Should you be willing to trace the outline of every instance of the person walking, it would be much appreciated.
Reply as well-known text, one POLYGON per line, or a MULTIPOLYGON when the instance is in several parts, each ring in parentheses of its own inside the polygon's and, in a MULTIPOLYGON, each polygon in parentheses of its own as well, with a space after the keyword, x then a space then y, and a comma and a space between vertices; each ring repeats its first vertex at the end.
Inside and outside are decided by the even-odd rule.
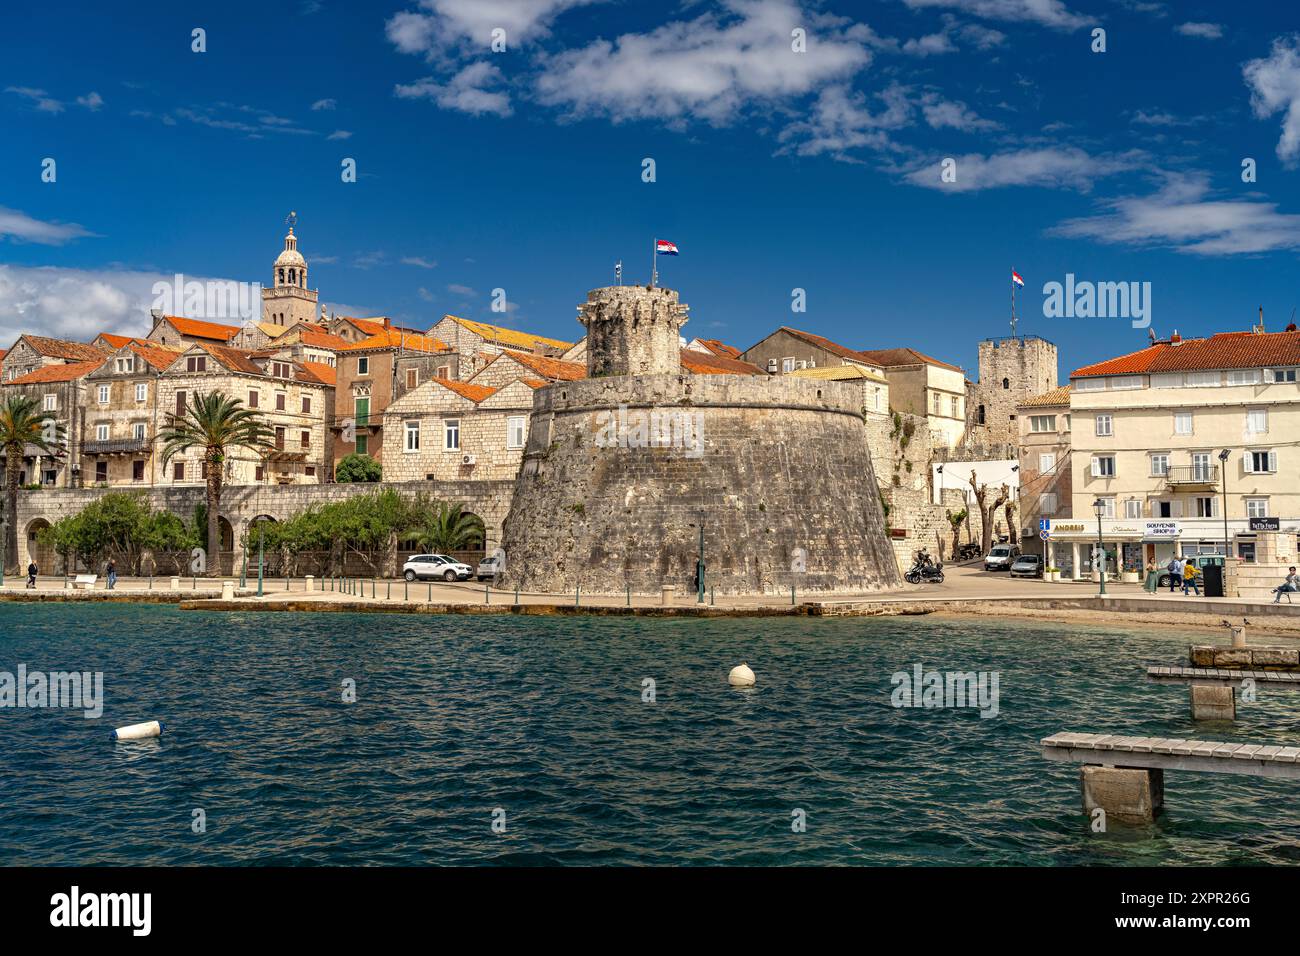
POLYGON ((1169 575, 1169 589, 1171 593, 1174 593, 1181 582, 1183 577, 1183 564, 1176 556, 1171 558, 1167 568, 1169 575))
POLYGON ((1188 559, 1183 568, 1183 595, 1189 594, 1189 587, 1194 590, 1197 596, 1201 596, 1197 576, 1196 567, 1192 560, 1188 559))
POLYGON ((1145 570, 1144 590, 1150 593, 1156 593, 1158 589, 1158 570, 1153 559, 1148 559, 1145 570))
POLYGON ((1274 590, 1275 595, 1274 604, 1280 603, 1280 598, 1282 594, 1286 594, 1288 598, 1288 603, 1292 603, 1290 594, 1300 591, 1300 575, 1297 575, 1297 570, 1295 566, 1291 566, 1285 579, 1282 585, 1274 590))
POLYGON ((116 563, 114 559, 110 558, 107 564, 106 570, 107 584, 107 589, 111 590, 115 589, 117 578, 116 563))
POLYGON ((27 570, 28 578, 26 586, 29 589, 35 589, 37 576, 39 572, 38 567, 34 560, 29 563, 27 570))

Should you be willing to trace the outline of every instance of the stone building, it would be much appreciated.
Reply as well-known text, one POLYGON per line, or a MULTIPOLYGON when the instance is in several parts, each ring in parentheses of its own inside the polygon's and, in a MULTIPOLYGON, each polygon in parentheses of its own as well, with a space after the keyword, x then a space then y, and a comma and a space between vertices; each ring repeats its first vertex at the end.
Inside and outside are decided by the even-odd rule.
POLYGON ((513 480, 519 471, 535 389, 541 386, 540 380, 531 384, 517 379, 499 387, 433 377, 391 404, 383 416, 390 445, 386 450, 385 480, 513 480))
POLYGON ((646 594, 666 585, 692 592, 701 532, 704 540, 705 584, 725 594, 874 589, 897 584, 900 576, 887 538, 857 391, 841 383, 762 375, 691 375, 682 373, 678 332, 686 313, 673 290, 628 286, 593 290, 579 311, 587 325, 588 378, 537 388, 523 458, 503 536, 508 581, 529 589, 621 593, 626 587, 646 594))
POLYGON ((0 380, 10 382, 44 367, 103 360, 110 348, 27 334, 23 334, 4 354, 0 362, 0 380))
POLYGON ((271 288, 262 288, 262 321, 271 325, 287 328, 301 322, 314 322, 318 315, 318 291, 307 287, 308 264, 298 248, 298 242, 292 224, 284 240, 284 247, 273 264, 273 282, 271 288))
MULTIPOLYGON (((792 373, 798 377, 827 381, 836 381, 850 385, 858 390, 861 396, 864 415, 889 416, 889 383, 883 372, 875 367, 846 362, 840 365, 829 365, 799 369, 792 373)), ((877 454, 874 448, 873 457, 877 454)))
POLYGON ((573 343, 446 314, 426 334, 444 342, 462 358, 459 370, 453 377, 468 380, 485 364, 482 355, 490 356, 506 351, 530 353, 557 358, 573 347, 573 343))
MULTIPOLYGON (((85 404, 86 376, 102 366, 104 359, 102 355, 98 360, 44 365, 5 383, 0 391, 0 398, 21 395, 39 402, 38 407, 63 429, 65 454, 57 456, 51 455, 34 446, 26 447, 19 478, 21 485, 39 484, 45 487, 79 487, 81 482, 79 459, 85 404)), ((0 447, 0 466, 6 462, 6 452, 0 447)))
POLYGON ((114 351, 97 369, 86 375, 80 429, 80 449, 72 459, 78 464, 82 480, 86 485, 107 486, 152 486, 161 479, 155 448, 158 427, 161 420, 158 383, 162 375, 180 356, 179 350, 164 348, 152 342, 143 344, 133 341, 114 351))
POLYGON ((965 432, 966 379, 961 369, 911 348, 904 347, 860 351, 863 358, 881 368, 890 385, 890 408, 905 415, 926 417, 932 448, 954 448, 962 442, 965 432))
POLYGON ((979 343, 979 382, 968 384, 966 444, 993 448, 1016 445, 1021 433, 1017 418, 1017 405, 1056 389, 1058 381, 1058 350, 1054 344, 1036 335, 985 339, 979 343))
POLYGON ((165 347, 176 348, 185 348, 198 344, 228 345, 241 331, 241 327, 178 316, 168 316, 156 311, 152 315, 153 324, 146 338, 165 347))
POLYGON ((884 375, 879 366, 868 359, 860 352, 813 333, 788 327, 781 327, 747 350, 739 357, 764 369, 771 374, 789 374, 799 370, 847 365, 860 366, 884 375))
POLYGON ((1040 520, 1063 521, 1072 518, 1072 483, 1070 386, 1066 385, 1023 401, 1017 406, 1018 444, 1020 471, 1019 510, 1022 527, 1022 547, 1026 552, 1042 554, 1053 565, 1072 577, 1072 550, 1046 548, 1038 533, 1040 520))
MULTIPOLYGON (((333 368, 253 356, 243 351, 214 345, 195 345, 180 353, 158 381, 157 406, 165 421, 183 413, 194 394, 217 391, 239 399, 246 407, 258 410, 273 437, 274 446, 266 455, 239 448, 228 458, 225 477, 226 484, 283 484, 318 483, 326 479, 334 441, 325 424, 334 414, 333 368)), ((194 448, 171 459, 159 479, 169 485, 197 484, 204 482, 202 450, 194 448)))
POLYGON ((500 387, 518 379, 528 379, 546 382, 579 380, 586 377, 587 371, 585 363, 570 362, 524 352, 504 351, 491 357, 487 362, 470 380, 476 384, 500 387))
POLYGON ((385 414, 390 404, 429 380, 454 378, 459 366, 459 357, 437 338, 383 326, 378 333, 337 350, 336 412, 329 425, 336 439, 331 470, 344 458, 353 453, 367 455, 384 465, 386 454, 384 428, 385 414))

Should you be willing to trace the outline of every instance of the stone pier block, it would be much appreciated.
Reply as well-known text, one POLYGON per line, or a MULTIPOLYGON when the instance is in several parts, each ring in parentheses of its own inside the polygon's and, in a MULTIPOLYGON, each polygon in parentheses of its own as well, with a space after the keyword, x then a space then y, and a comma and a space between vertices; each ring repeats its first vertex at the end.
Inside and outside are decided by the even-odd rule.
POLYGON ((1114 768, 1095 766, 1082 766, 1080 777, 1084 813, 1089 815, 1099 806, 1105 811, 1107 819, 1130 824, 1150 824, 1163 807, 1163 771, 1158 769, 1114 768))
POLYGON ((1204 686, 1192 685, 1190 689, 1192 717, 1195 720, 1215 720, 1234 721, 1236 716, 1235 699, 1235 688, 1231 686, 1204 686))

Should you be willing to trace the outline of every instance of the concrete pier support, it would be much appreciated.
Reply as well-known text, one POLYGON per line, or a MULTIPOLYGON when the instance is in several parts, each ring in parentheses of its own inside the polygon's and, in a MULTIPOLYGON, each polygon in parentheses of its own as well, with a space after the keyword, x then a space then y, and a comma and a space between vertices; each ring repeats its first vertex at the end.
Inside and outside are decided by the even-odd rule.
POLYGON ((1150 824, 1163 807, 1163 770, 1157 769, 1107 767, 1086 765, 1081 768, 1080 779, 1084 813, 1091 816, 1093 810, 1099 807, 1104 810, 1107 819, 1130 824, 1150 824))
POLYGON ((1190 688, 1191 710, 1193 720, 1211 720, 1234 721, 1236 716, 1235 695, 1235 687, 1231 685, 1219 686, 1200 686, 1193 684, 1190 688))

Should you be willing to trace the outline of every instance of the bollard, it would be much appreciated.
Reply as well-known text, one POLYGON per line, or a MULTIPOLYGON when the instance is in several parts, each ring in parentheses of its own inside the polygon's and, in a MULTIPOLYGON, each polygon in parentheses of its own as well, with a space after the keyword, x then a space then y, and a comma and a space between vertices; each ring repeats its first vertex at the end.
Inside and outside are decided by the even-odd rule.
POLYGON ((485 605, 490 605, 490 584, 485 583, 485 605))
POLYGON ((631 606, 631 600, 630 583, 626 587, 626 606, 630 608, 631 606))
POLYGON ((305 585, 304 590, 309 592, 313 589, 314 579, 315 581, 314 575, 305 575, 305 585))
POLYGON ((222 581, 222 595, 221 593, 222 600, 229 601, 234 599, 234 581, 222 581))
POLYGON ((428 589, 427 600, 430 604, 432 599, 432 583, 431 580, 428 584, 428 589))
POLYGON ((170 586, 171 590, 176 591, 180 590, 180 580, 179 576, 172 576, 170 579, 170 586))
POLYGON ((795 604, 795 585, 791 584, 791 605, 794 606, 795 604))
POLYGON ((404 602, 409 600, 409 583, 404 579, 403 583, 404 589, 403 598, 404 602))
POLYGON ((288 593, 291 589, 290 579, 287 575, 285 581, 286 588, 285 588, 288 593))
POLYGON ((514 604, 516 606, 520 605, 519 604, 519 588, 517 584, 515 591, 514 604))
POLYGON ((710 600, 709 602, 710 606, 714 606, 715 602, 715 587, 710 587, 710 600))
POLYGON ((386 586, 386 600, 391 600, 391 587, 392 583, 389 579, 386 586))
POLYGON ((580 584, 575 589, 575 607, 580 606, 580 584))
POLYGON ((197 578, 192 576, 192 590, 197 591, 197 578))
POLYGON ((151 590, 153 589, 153 577, 150 573, 148 580, 148 589, 151 590))

